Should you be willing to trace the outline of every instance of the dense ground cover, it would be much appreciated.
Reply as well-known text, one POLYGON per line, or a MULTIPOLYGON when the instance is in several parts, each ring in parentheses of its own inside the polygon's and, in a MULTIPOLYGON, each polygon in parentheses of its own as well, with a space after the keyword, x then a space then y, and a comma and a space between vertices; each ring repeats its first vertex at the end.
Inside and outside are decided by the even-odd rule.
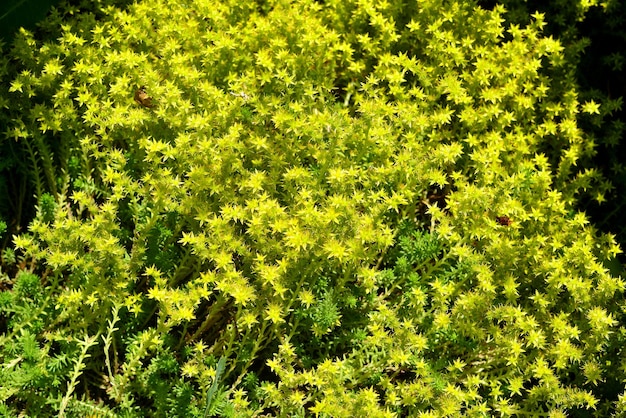
MULTIPOLYGON (((623 247, 626 243, 626 227, 622 215, 626 202, 626 169, 624 163, 626 159, 626 143, 622 140, 626 126, 626 110, 622 104, 626 93, 626 73, 624 47, 626 40, 626 3, 614 0, 569 1, 504 0, 500 2, 507 8, 506 22, 527 25, 533 11, 545 12, 546 24, 543 33, 559 39, 571 64, 572 76, 578 85, 579 101, 593 100, 602 104, 594 115, 578 115, 579 125, 594 144, 594 154, 586 162, 579 162, 579 169, 594 167, 610 180, 611 187, 600 196, 592 187, 577 198, 577 208, 586 212, 592 222, 604 231, 615 234, 617 242, 623 247)), ((491 1, 479 1, 482 6, 490 8, 496 3, 491 1)), ((622 253, 618 258, 624 264, 626 259, 622 253)))
MULTIPOLYGON (((596 171, 578 166, 594 154, 593 142, 579 126, 579 116, 600 114, 600 103, 579 100, 571 65, 559 41, 543 34, 544 16, 535 13, 527 26, 505 25, 502 6, 485 11, 472 2, 267 1, 255 3, 153 0, 122 8, 100 5, 90 13, 61 9, 35 35, 23 30, 2 60, 0 98, 7 163, 28 173, 37 199, 36 216, 4 253, 0 300, 0 410, 7 416, 42 416, 53 410, 61 416, 552 416, 618 416, 624 412, 624 282, 604 267, 620 250, 612 236, 599 233, 575 207, 580 193, 593 187, 600 197, 610 187, 596 171)), ((18 207, 28 193, 16 190, 9 195, 18 207)))

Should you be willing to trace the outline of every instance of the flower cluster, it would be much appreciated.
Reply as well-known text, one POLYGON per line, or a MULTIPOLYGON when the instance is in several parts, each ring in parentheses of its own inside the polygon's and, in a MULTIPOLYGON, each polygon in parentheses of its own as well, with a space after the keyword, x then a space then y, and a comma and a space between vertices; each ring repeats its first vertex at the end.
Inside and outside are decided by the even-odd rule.
POLYGON ((264 2, 157 0, 65 17, 58 36, 46 42, 23 30, 10 51, 14 61, 1 75, 10 81, 0 96, 8 108, 6 140, 15 141, 28 162, 40 204, 28 231, 13 239, 24 269, 0 295, 1 407, 5 413, 36 415, 53 406, 61 416, 92 414, 99 416, 381 416, 563 416, 575 410, 622 412, 623 406, 600 389, 603 382, 622 382, 626 365, 621 354, 624 280, 612 276, 602 264, 621 251, 611 236, 598 234, 572 205, 579 190, 603 184, 597 173, 576 171, 576 161, 594 151, 576 121, 578 112, 595 112, 595 103, 579 103, 573 86, 553 77, 567 69, 559 42, 540 33, 545 21, 539 13, 528 27, 503 26, 503 9, 483 10, 471 2, 426 0, 406 6, 401 2, 279 0, 264 2))

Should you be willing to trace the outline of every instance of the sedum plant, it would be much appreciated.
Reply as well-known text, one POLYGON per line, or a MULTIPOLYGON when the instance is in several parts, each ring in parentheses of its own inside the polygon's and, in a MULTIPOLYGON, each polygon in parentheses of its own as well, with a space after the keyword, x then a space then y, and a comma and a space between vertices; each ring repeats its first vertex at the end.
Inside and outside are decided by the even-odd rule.
POLYGON ((14 141, 28 161, 39 206, 27 233, 14 237, 16 277, 4 279, 0 302, 1 410, 5 415, 40 416, 52 408, 59 416, 248 416, 393 417, 618 415, 624 412, 623 305, 624 282, 603 267, 620 250, 610 235, 600 235, 573 206, 580 191, 610 187, 593 171, 577 171, 576 162, 593 154, 593 145, 576 123, 578 113, 596 111, 595 102, 579 103, 559 42, 540 33, 545 22, 539 13, 528 27, 503 26, 502 7, 487 12, 471 2, 270 1, 257 3, 154 0, 121 8, 102 6, 92 13, 57 12, 60 28, 49 22, 43 29, 60 33, 45 41, 24 30, 12 46, 2 71, 5 141, 14 141))

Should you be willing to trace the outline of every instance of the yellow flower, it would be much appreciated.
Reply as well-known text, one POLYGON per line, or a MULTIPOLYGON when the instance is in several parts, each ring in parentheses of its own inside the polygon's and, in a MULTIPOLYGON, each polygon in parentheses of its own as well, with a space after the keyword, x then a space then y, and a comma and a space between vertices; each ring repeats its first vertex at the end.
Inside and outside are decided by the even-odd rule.
POLYGON ((283 318, 283 313, 282 308, 278 305, 274 304, 270 304, 266 310, 266 312, 265 310, 266 315, 265 319, 270 321, 275 324, 285 322, 283 318))
POLYGON ((246 327, 250 329, 254 324, 258 323, 257 318, 255 314, 251 312, 247 312, 243 314, 239 320, 239 323, 244 327, 246 327))

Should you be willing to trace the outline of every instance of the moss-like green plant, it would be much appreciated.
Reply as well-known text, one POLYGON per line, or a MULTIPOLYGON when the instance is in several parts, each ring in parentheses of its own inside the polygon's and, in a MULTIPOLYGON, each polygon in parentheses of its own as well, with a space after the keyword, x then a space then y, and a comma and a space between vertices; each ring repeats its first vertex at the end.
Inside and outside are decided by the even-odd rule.
POLYGON ((542 36, 543 16, 537 13, 529 27, 504 26, 501 7, 487 12, 471 2, 429 0, 407 5, 401 2, 279 0, 260 3, 158 0, 136 3, 125 10, 109 7, 65 20, 58 39, 41 42, 25 31, 11 49, 17 66, 5 95, 16 117, 8 123, 7 136, 30 150, 39 210, 27 233, 14 237, 16 249, 33 265, 0 298, 5 327, 0 346, 4 367, 0 376, 6 410, 33 415, 52 407, 57 413, 132 416, 491 416, 562 416, 577 410, 621 413, 618 397, 604 394, 601 383, 621 381, 625 364, 621 356, 624 281, 609 274, 602 264, 620 251, 611 236, 600 235, 573 206, 578 192, 601 181, 595 172, 577 172, 576 162, 591 152, 575 115, 595 106, 578 102, 558 41, 542 36))

